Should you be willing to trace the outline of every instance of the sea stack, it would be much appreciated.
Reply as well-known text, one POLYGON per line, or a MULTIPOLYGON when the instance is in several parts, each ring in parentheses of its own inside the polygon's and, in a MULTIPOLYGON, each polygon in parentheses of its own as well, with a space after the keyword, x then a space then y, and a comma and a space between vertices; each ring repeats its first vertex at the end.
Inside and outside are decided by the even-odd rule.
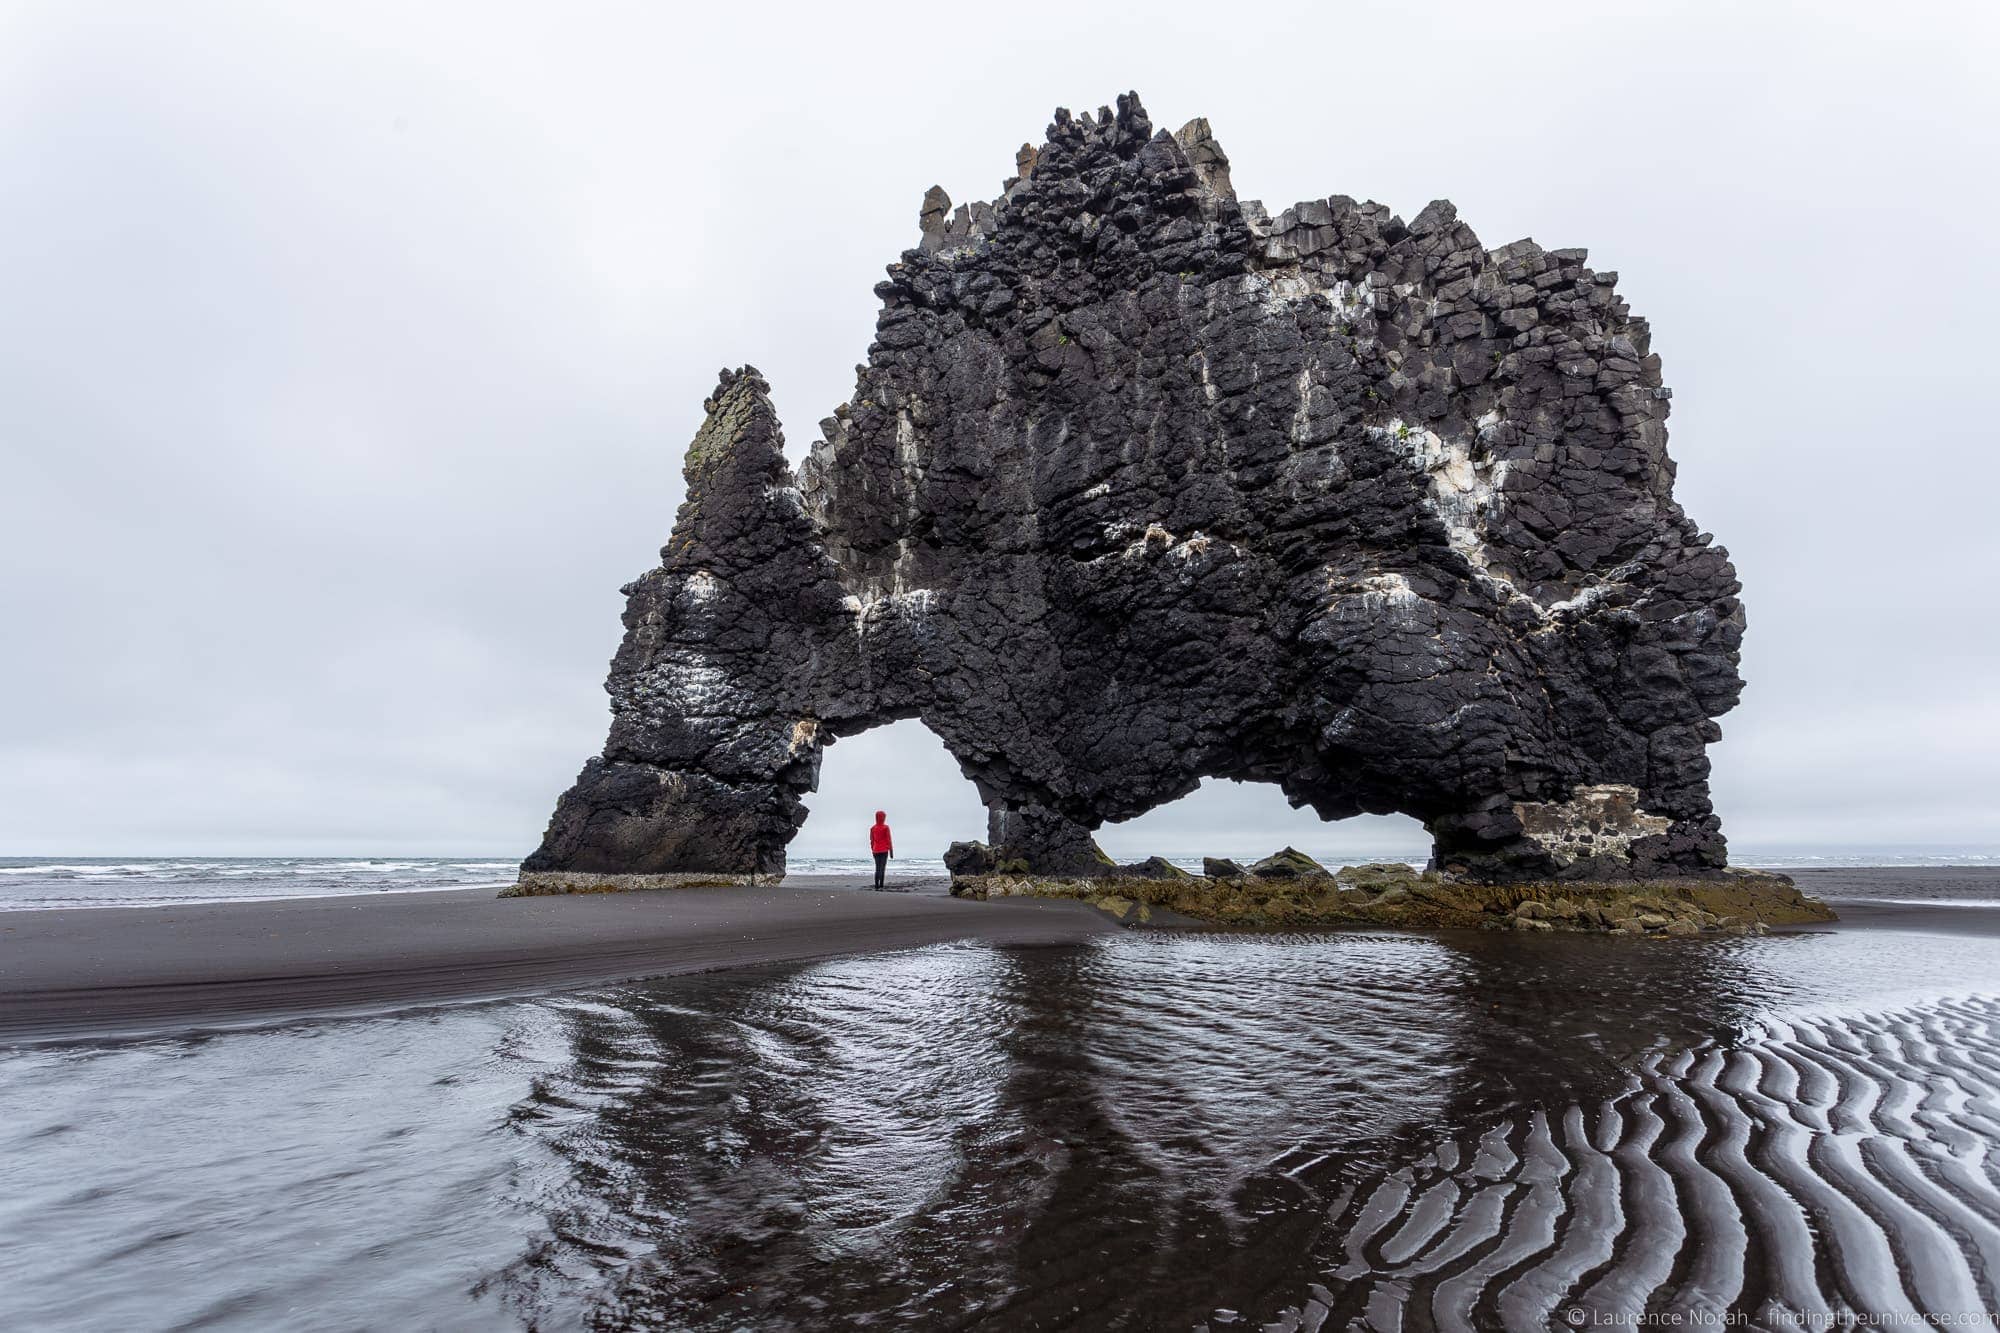
POLYGON ((1094 115, 1061 112, 992 202, 956 206, 936 188, 922 199, 915 246, 890 267, 868 362, 794 478, 761 376, 725 372, 687 458, 688 496, 658 567, 627 587, 626 636, 610 671, 614 724, 522 868, 521 893, 779 876, 826 743, 892 720, 920 716, 975 784, 990 814, 987 842, 955 848, 957 863, 1056 876, 1110 872, 1091 832, 1187 794, 1207 777, 1269 782, 1326 818, 1402 811, 1426 825, 1437 871, 1469 882, 1717 876, 1727 863, 1704 753, 1740 693, 1741 590, 1727 556, 1674 503, 1666 424, 1670 402, 1647 329, 1580 249, 1546 249, 1526 239, 1489 250, 1444 200, 1403 218, 1339 194, 1272 213, 1234 195, 1228 159, 1204 120, 1168 134, 1129 95, 1094 115))

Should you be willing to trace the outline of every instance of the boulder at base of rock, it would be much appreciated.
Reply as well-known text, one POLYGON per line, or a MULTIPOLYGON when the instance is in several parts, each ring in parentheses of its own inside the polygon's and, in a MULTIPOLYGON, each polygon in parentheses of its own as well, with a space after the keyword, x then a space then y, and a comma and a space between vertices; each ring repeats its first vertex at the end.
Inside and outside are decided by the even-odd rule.
POLYGON ((1311 857, 1291 847, 1287 847, 1255 863, 1251 868, 1251 874, 1259 878, 1270 879, 1290 879, 1327 873, 1322 865, 1311 857))
POLYGON ((1194 877, 1162 856, 1155 855, 1140 862, 1119 866, 1117 872, 1120 877, 1151 879, 1188 879, 1194 877))
POLYGON ((1203 857, 1203 876, 1214 879, 1232 879, 1246 877, 1249 873, 1247 869, 1233 860, 1226 858, 1203 857))
POLYGON ((955 841, 949 847, 942 858, 948 873, 955 878, 990 874, 994 871, 997 859, 991 847, 981 841, 955 841))
POLYGON ((1368 863, 1356 866, 1343 867, 1336 873, 1336 879, 1341 888, 1377 895, 1395 887, 1407 888, 1420 882, 1421 876, 1406 863, 1368 863))

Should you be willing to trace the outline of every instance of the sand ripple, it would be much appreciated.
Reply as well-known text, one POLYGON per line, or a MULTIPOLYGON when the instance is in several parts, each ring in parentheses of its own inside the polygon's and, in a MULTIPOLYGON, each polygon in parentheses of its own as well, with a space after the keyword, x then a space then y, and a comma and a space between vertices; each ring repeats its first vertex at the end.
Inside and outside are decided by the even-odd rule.
POLYGON ((1786 1313, 1954 1316, 1999 1308, 2000 1240, 2000 998, 1946 999, 1879 1013, 1830 1013, 1782 1018, 1727 1046, 1713 1042, 1646 1057, 1622 1092, 1592 1104, 1533 1110, 1439 1143, 1429 1154, 1359 1181, 1327 1214, 1345 1260, 1273 1321, 1277 1328, 1477 1329, 1615 1325, 1638 1313, 1682 1316, 1682 1326, 1799 1327, 1786 1313))

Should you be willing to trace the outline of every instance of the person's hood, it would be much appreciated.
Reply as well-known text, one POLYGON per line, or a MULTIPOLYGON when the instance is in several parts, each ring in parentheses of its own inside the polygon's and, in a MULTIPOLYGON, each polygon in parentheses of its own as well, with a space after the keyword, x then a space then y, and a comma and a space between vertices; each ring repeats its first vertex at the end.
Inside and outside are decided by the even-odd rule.
POLYGON ((878 825, 886 822, 886 812, 878 810, 875 814, 875 821, 878 825))

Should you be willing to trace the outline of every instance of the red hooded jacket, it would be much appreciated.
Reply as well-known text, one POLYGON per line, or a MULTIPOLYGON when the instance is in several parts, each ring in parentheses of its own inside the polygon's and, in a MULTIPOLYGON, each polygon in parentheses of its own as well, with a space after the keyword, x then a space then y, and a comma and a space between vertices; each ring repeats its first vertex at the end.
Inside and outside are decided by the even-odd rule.
POLYGON ((893 853, 893 848, 891 831, 886 822, 885 812, 877 810, 874 824, 870 830, 870 843, 871 853, 893 853))

